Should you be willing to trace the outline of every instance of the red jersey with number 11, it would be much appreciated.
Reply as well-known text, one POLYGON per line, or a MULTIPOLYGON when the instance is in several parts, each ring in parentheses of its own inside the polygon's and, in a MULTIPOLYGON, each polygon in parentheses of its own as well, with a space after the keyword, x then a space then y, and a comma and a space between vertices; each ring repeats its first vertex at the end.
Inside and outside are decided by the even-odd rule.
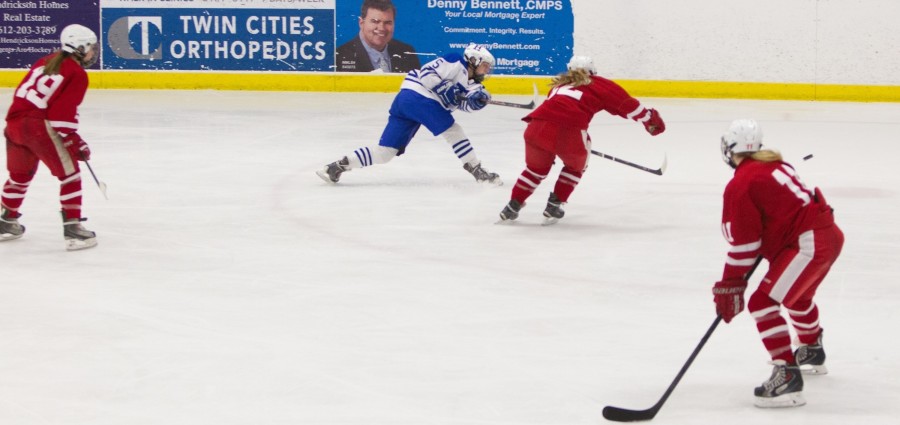
POLYGON ((727 256, 723 279, 741 278, 760 254, 770 262, 783 248, 797 243, 800 233, 825 225, 819 222, 827 218, 833 224, 832 214, 824 215, 819 212, 830 210, 818 190, 811 190, 802 182, 791 165, 782 161, 765 162, 747 158, 739 164, 732 179, 725 189, 722 220, 722 228, 725 238, 732 246, 727 256))

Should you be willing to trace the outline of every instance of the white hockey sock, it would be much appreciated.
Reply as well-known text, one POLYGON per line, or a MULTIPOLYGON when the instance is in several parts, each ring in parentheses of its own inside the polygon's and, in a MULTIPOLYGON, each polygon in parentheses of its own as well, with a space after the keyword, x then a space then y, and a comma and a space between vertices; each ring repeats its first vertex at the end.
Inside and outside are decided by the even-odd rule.
POLYGON ((469 140, 466 136, 462 128, 458 123, 454 123, 450 128, 441 134, 453 150, 455 155, 464 163, 468 163, 474 166, 480 163, 469 140))
POLYGON ((378 146, 358 148, 352 154, 347 156, 349 163, 349 169, 352 169, 366 167, 377 164, 387 163, 397 155, 398 151, 397 149, 382 146, 378 145, 378 146))

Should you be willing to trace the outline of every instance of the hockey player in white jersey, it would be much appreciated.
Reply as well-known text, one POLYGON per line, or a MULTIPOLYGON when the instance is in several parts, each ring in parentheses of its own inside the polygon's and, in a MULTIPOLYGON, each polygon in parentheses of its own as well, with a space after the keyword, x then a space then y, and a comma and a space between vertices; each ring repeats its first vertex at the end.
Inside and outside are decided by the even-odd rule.
POLYGON ((392 103, 388 122, 377 145, 362 147, 317 171, 317 175, 328 183, 338 183, 342 173, 350 170, 388 162, 396 156, 402 155, 419 128, 423 125, 436 136, 442 136, 463 164, 463 168, 474 176, 475 181, 501 185, 502 181, 498 175, 483 168, 461 126, 454 120, 452 112, 458 110, 469 112, 480 110, 488 104, 490 95, 482 84, 485 77, 492 71, 495 59, 485 46, 472 43, 464 51, 463 56, 452 52, 408 73, 392 103))

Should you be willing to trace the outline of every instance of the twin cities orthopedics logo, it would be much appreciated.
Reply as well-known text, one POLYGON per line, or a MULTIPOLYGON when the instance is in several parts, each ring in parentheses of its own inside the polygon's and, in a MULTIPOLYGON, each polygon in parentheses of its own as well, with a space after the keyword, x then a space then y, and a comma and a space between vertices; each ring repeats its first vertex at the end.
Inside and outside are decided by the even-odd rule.
POLYGON ((263 9, 145 9, 104 9, 103 20, 107 29, 104 60, 104 68, 109 69, 231 70, 326 71, 332 70, 334 62, 333 10, 263 9))
POLYGON ((162 18, 158 16, 130 16, 119 18, 108 27, 107 40, 109 47, 115 55, 123 59, 161 60, 163 56, 162 51, 162 18), (136 29, 136 43, 132 44, 130 36, 132 29, 136 29))

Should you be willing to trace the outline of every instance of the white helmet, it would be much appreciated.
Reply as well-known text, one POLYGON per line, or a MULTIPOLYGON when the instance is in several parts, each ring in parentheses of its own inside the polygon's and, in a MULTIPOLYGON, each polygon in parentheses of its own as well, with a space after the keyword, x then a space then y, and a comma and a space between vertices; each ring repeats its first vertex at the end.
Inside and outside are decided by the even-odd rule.
POLYGON ((567 69, 571 71, 578 69, 583 69, 587 71, 590 75, 596 75, 597 72, 593 61, 591 57, 587 56, 573 56, 570 60, 567 65, 567 69))
POLYGON ((723 156, 723 160, 732 167, 736 166, 733 161, 732 155, 740 153, 753 153, 759 151, 762 146, 762 140, 763 134, 760 126, 755 120, 749 119, 739 119, 733 121, 728 130, 721 138, 721 151, 723 156))
POLYGON ((476 74, 474 78, 476 82, 482 82, 486 75, 490 73, 495 64, 495 58, 484 45, 480 44, 470 43, 465 49, 464 54, 464 58, 473 70, 477 70, 482 63, 488 63, 489 65, 488 71, 484 74, 476 74))
POLYGON ((493 67, 495 63, 495 58, 483 44, 470 43, 465 49, 464 54, 465 59, 471 63, 476 67, 480 65, 483 62, 487 62, 493 67))
POLYGON ((99 57, 97 38, 96 34, 90 29, 84 26, 77 24, 73 24, 65 27, 62 31, 60 36, 61 48, 63 51, 73 54, 81 63, 83 67, 87 68, 94 64, 99 57), (84 58, 90 50, 94 50, 94 54, 90 60, 85 61, 84 58))

